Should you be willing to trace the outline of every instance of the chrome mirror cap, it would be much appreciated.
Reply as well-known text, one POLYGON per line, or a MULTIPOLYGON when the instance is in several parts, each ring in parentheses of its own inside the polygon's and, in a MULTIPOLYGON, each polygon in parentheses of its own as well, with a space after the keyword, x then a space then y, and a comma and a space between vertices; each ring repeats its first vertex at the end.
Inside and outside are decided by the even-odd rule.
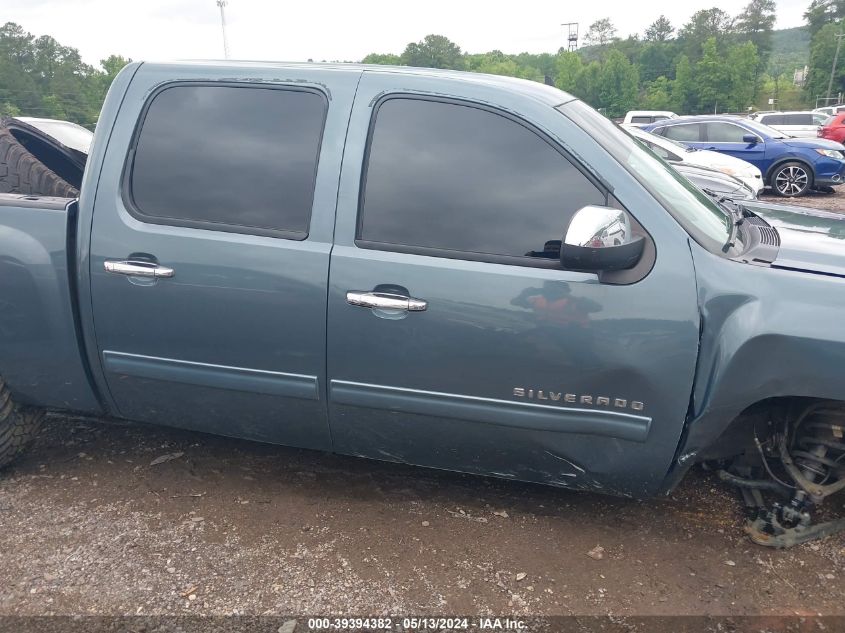
POLYGON ((599 272, 632 268, 640 259, 645 243, 643 238, 632 234, 630 217, 626 211, 608 207, 589 205, 577 210, 571 220, 561 246, 561 263, 564 268, 599 272))

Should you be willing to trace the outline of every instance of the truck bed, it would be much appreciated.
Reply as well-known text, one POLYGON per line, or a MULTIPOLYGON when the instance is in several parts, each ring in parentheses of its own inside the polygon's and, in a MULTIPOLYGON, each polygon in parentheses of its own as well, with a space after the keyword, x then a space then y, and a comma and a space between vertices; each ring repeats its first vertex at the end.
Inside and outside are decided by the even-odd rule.
POLYGON ((76 305, 76 275, 69 275, 75 244, 76 201, 72 199, 30 196, 17 194, 0 194, 0 371, 18 403, 95 413, 101 408, 91 386, 82 355, 76 305))

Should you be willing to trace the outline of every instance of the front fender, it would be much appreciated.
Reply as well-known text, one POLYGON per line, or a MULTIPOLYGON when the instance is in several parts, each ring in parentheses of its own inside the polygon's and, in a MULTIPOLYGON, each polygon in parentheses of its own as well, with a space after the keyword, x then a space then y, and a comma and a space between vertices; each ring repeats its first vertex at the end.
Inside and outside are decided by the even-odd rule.
POLYGON ((693 251, 702 319, 699 356, 689 416, 673 467, 663 488, 671 489, 700 453, 718 439, 736 417, 751 405, 769 398, 795 396, 845 400, 845 329, 842 325, 841 306, 845 305, 845 279, 834 276, 749 265, 724 259, 695 247, 693 251))

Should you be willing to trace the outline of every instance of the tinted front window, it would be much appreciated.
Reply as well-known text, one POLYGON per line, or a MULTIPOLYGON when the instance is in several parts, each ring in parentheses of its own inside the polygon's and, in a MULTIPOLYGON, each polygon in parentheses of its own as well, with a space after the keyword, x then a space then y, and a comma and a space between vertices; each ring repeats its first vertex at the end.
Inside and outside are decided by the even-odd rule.
POLYGON ((701 142, 700 128, 700 124, 684 124, 666 127, 664 135, 668 138, 682 142, 701 142))
POLYGON ((760 118, 760 123, 767 125, 784 125, 784 115, 765 115, 760 118))
MULTIPOLYGON (((649 116, 632 116, 631 123, 640 124, 647 124, 653 122, 653 117, 649 116)), ((654 120, 658 120, 655 117, 654 120)))
POLYGON ((706 124, 707 130, 707 137, 709 142, 722 143, 743 143, 743 137, 750 133, 740 126, 729 123, 721 122, 712 122, 706 124))
POLYGON ((159 93, 150 105, 139 134, 131 177, 132 199, 138 213, 153 221, 228 230, 291 232, 303 236, 307 233, 312 205, 320 140, 326 112, 326 102, 322 95, 311 92, 253 87, 201 86, 184 85, 168 88, 159 93))
POLYGON ((561 240, 572 214, 585 205, 604 205, 607 197, 552 145, 527 127, 502 115, 474 107, 427 100, 393 98, 382 103, 377 112, 367 167, 359 236, 363 241, 493 255, 551 257, 547 242, 561 240))

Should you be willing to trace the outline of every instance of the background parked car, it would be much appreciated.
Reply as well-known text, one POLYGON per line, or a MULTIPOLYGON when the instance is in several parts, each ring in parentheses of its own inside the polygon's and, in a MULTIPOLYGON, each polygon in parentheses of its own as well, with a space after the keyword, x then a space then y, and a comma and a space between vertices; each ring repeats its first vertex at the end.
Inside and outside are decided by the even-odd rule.
POLYGON ((664 120, 678 118, 678 115, 670 111, 630 111, 626 113, 622 125, 628 125, 641 126, 650 124, 664 120))
POLYGON ((680 142, 691 147, 715 151, 747 161, 759 168, 764 176, 764 181, 778 196, 791 197, 803 195, 812 189, 822 190, 842 183, 845 176, 845 145, 825 139, 802 139, 789 137, 779 131, 750 119, 727 116, 699 116, 681 118, 657 123, 643 128, 648 131, 680 142))
POLYGON ((838 113, 845 111, 845 105, 837 105, 835 106, 827 106, 813 109, 813 112, 822 113, 831 116, 838 113))
POLYGON ((830 116, 818 130, 818 136, 830 140, 841 143, 845 143, 845 112, 830 116))
POLYGON ((808 111, 791 111, 789 112, 755 113, 749 116, 749 118, 784 133, 788 136, 802 138, 813 138, 818 136, 818 129, 829 118, 823 113, 808 111))
POLYGON ((647 132, 635 126, 622 126, 633 136, 666 161, 676 167, 681 165, 695 167, 700 167, 720 172, 734 179, 739 179, 755 197, 764 189, 762 174, 759 168, 743 160, 713 151, 701 150, 686 146, 676 141, 647 132))

